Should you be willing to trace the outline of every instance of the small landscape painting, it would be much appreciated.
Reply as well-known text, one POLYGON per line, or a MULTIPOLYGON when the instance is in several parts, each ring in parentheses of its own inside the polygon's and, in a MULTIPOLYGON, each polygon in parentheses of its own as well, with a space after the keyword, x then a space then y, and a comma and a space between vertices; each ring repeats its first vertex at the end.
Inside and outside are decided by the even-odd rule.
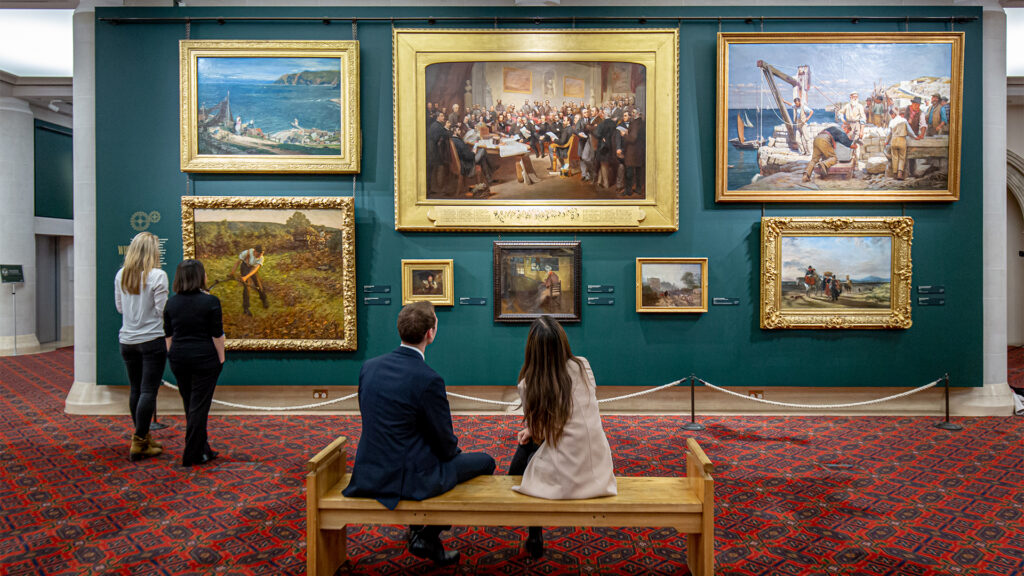
POLYGON ((707 258, 637 258, 637 312, 707 312, 707 258))

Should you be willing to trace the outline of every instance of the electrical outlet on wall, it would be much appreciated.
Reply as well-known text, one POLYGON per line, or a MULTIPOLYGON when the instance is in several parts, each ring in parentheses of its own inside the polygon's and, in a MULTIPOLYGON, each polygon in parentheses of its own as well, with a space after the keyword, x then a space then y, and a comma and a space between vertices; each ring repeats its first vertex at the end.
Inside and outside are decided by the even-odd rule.
POLYGON ((328 397, 328 391, 326 390, 313 390, 313 398, 316 399, 327 399, 328 397))
POLYGON ((764 392, 761 390, 749 390, 748 392, 748 396, 759 399, 764 399, 764 392))

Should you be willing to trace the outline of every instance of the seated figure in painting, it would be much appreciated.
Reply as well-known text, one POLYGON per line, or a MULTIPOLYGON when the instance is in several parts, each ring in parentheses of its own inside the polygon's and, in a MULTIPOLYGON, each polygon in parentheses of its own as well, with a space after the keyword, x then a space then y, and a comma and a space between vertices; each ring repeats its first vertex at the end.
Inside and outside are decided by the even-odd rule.
MULTIPOLYGON (((402 344, 391 352, 366 361, 360 371, 358 392, 362 431, 349 484, 344 491, 344 496, 373 498, 392 511, 401 499, 422 500, 444 493, 476 476, 493 474, 496 461, 486 453, 463 453, 454 434, 444 379, 425 362, 425 350, 434 340, 437 333, 437 318, 430 302, 417 302, 406 306, 399 312, 397 324, 402 344)), ((414 555, 444 565, 458 562, 459 552, 445 550, 439 538, 440 532, 448 528, 443 526, 409 526, 408 549, 414 555)))
MULTIPOLYGON (((524 413, 524 428, 517 433, 517 448, 509 469, 509 475, 523 475, 520 484, 512 489, 527 495, 554 500, 593 498, 618 494, 610 447, 602 427, 597 403, 595 378, 586 358, 573 356, 567 336, 558 321, 545 315, 533 321, 527 340, 524 362, 520 371, 518 387, 524 413)), ((543 540, 541 527, 530 527, 525 547, 535 559, 543 555, 543 540)))

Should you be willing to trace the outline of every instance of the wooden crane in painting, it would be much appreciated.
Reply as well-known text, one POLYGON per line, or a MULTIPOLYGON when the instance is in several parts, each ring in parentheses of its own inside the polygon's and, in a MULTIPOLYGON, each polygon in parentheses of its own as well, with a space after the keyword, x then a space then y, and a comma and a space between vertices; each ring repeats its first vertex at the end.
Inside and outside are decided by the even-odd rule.
POLYGON ((778 78, 794 87, 794 97, 799 97, 802 103, 807 103, 807 92, 810 86, 810 71, 809 66, 799 66, 796 78, 782 72, 773 66, 759 59, 757 65, 761 70, 771 93, 775 100, 778 109, 787 131, 789 149, 798 150, 795 119, 791 116, 775 82, 775 78, 778 78))

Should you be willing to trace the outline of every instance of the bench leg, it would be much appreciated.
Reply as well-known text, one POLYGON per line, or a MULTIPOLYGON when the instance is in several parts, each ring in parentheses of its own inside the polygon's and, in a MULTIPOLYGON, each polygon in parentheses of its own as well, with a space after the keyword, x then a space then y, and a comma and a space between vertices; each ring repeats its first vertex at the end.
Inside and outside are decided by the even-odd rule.
POLYGON ((347 529, 335 530, 325 530, 319 529, 316 535, 316 540, 311 549, 307 549, 308 560, 307 569, 309 576, 334 576, 336 572, 347 560, 347 529))
POLYGON ((712 576, 714 573, 714 563, 713 536, 706 536, 703 534, 687 534, 687 552, 688 566, 692 576, 712 576))

